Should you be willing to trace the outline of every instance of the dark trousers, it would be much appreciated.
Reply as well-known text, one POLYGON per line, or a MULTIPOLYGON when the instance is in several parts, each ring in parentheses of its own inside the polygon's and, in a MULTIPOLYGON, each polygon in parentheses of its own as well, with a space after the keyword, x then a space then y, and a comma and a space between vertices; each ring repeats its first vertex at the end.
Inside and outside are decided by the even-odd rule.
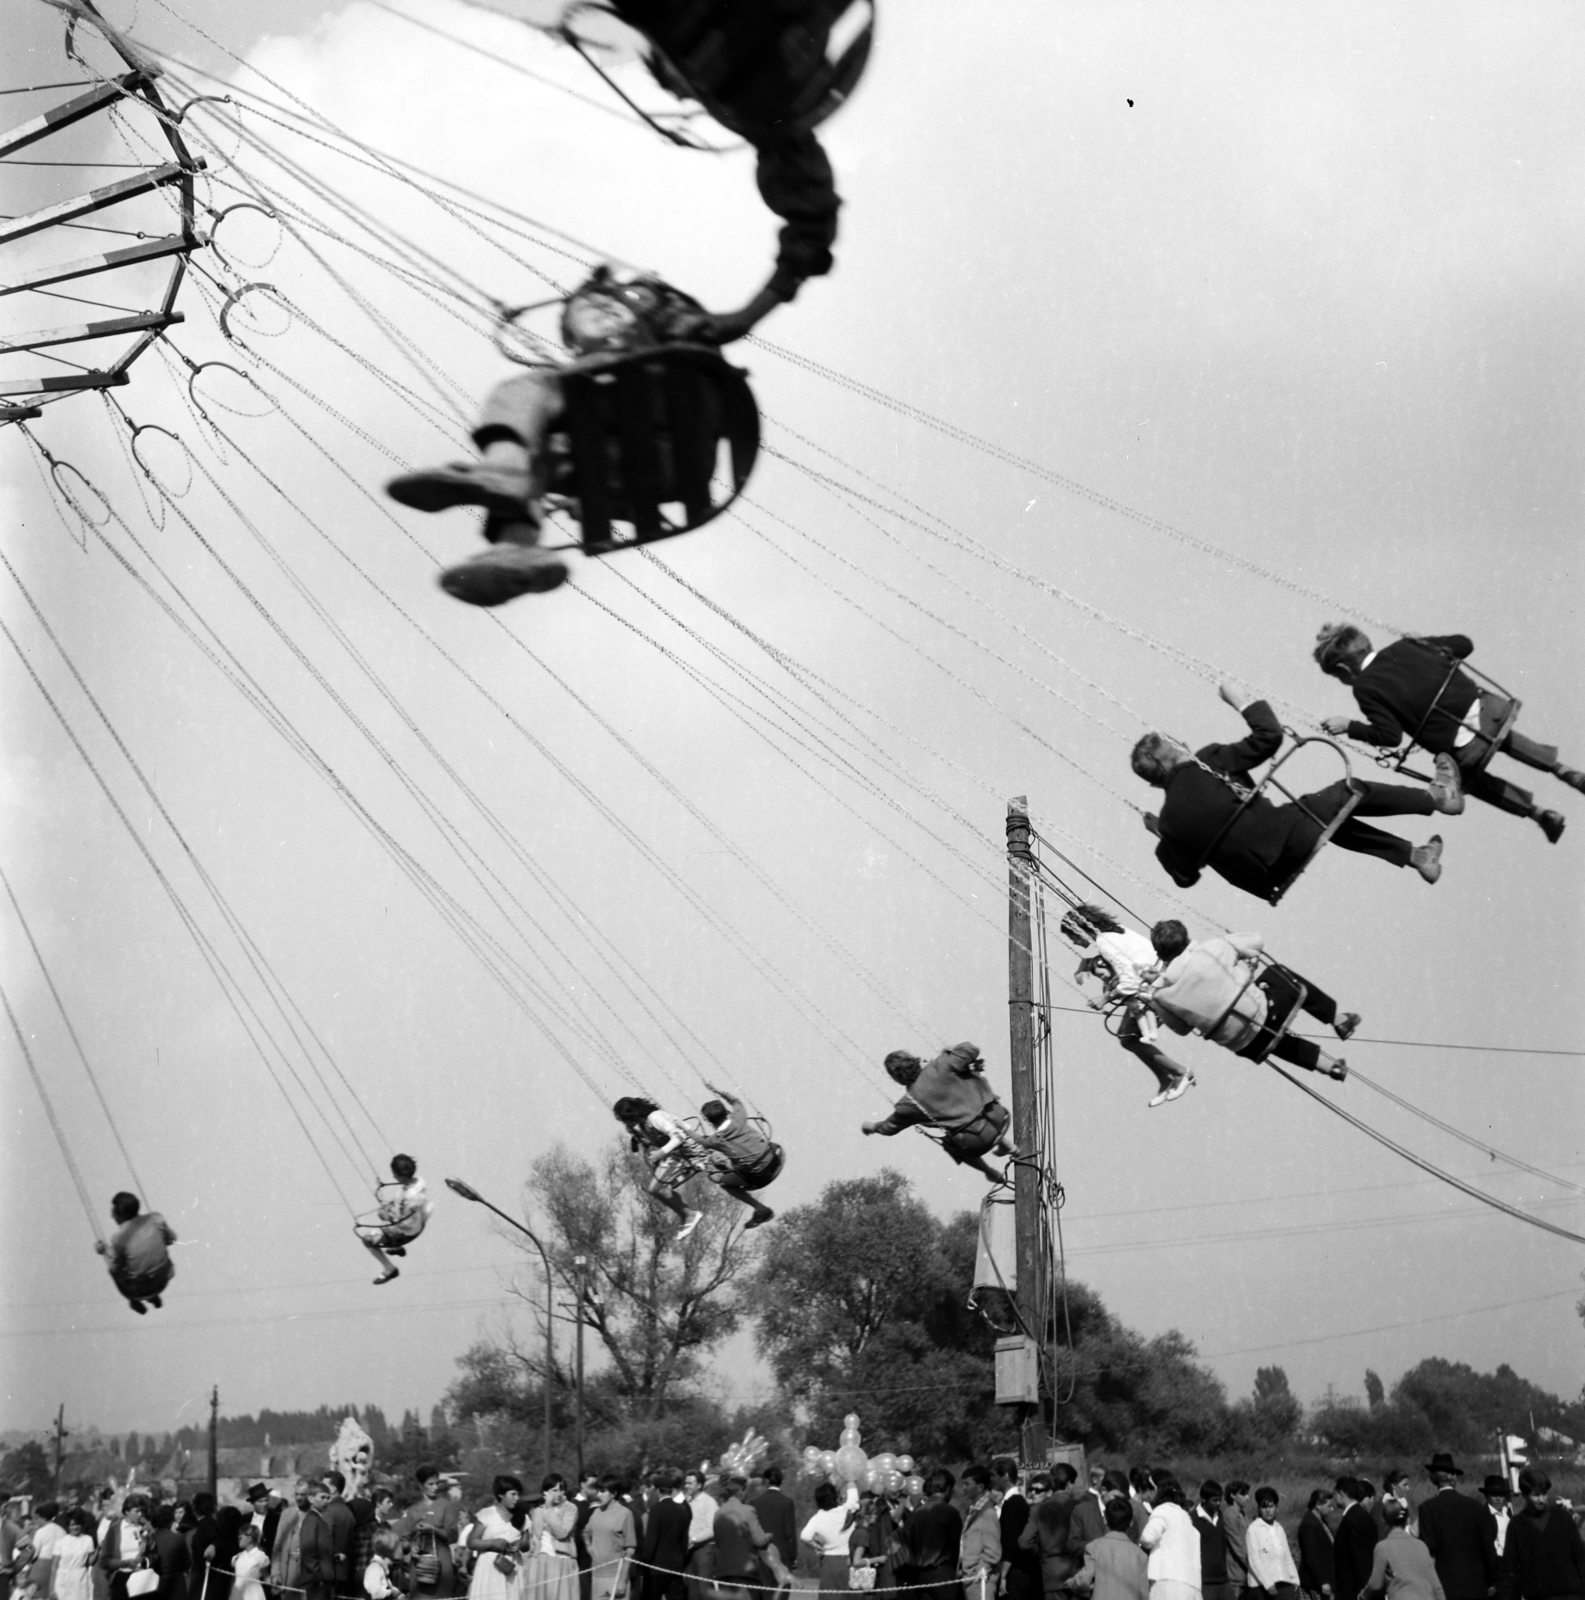
POLYGON ((1532 816, 1536 809, 1532 792, 1490 773, 1486 766, 1494 753, 1503 753, 1523 764, 1549 772, 1557 770, 1559 749, 1532 739, 1512 727, 1498 744, 1493 742, 1513 703, 1498 695, 1483 693, 1480 697, 1480 734, 1452 752, 1460 769, 1466 793, 1502 811, 1524 817, 1532 816))
POLYGON ((1274 965, 1262 970, 1254 984, 1266 995, 1268 1004, 1266 1022, 1252 1040, 1237 1052, 1241 1056, 1260 1061, 1269 1054, 1308 1070, 1317 1070, 1321 1051, 1314 1041, 1287 1036, 1272 1046, 1271 1034, 1286 1023, 1301 1004, 1304 1011, 1327 1027, 1335 1023, 1338 1007, 1332 997, 1288 969, 1274 965), (1306 991, 1301 1002, 1301 984, 1306 991))
MULTIPOLYGON (((1183 1070, 1174 1060, 1154 1044, 1145 1040, 1142 1035, 1139 1019, 1141 1007, 1137 1002, 1131 1002, 1125 1011, 1116 1036, 1120 1045, 1144 1064, 1163 1088, 1170 1087, 1183 1070)), ((1013 1594, 1013 1581, 1017 1569, 1009 1568, 1007 1592, 1011 1600, 1018 1600, 1013 1594)))
MULTIPOLYGON (((1333 836, 1331 843, 1347 850, 1372 856, 1399 867, 1409 865, 1413 846, 1405 840, 1358 820, 1361 815, 1380 816, 1434 813, 1434 808, 1427 790, 1401 785, 1356 780, 1364 794, 1356 811, 1333 836)), ((1301 803, 1312 815, 1299 814, 1276 872, 1282 878, 1303 865, 1314 851, 1324 824, 1331 822, 1351 795, 1348 783, 1341 781, 1301 798, 1301 803)))

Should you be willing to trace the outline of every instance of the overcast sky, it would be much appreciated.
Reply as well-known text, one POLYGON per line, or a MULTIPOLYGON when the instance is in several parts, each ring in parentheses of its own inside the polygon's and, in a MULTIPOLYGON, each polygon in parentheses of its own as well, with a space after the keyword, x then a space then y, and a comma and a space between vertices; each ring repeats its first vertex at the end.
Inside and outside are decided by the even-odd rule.
MULTIPOLYGON (((1152 860, 1127 748, 1152 723, 1197 742, 1237 736, 1215 676, 1273 696, 1287 721, 1347 709, 1307 652, 1325 619, 1474 636, 1479 664, 1524 699, 1523 726, 1585 765, 1580 637, 1582 26, 1577 7, 913 4, 885 7, 870 72, 827 138, 845 202, 837 268, 761 329, 769 342, 895 400, 892 408, 763 347, 737 346, 768 420, 744 514, 643 555, 576 563, 569 587, 488 616, 450 602, 431 575, 478 544, 470 514, 390 516, 362 492, 407 463, 463 455, 470 406, 506 368, 481 327, 322 231, 292 238, 240 213, 219 234, 303 313, 249 318, 255 375, 282 415, 233 416, 243 390, 214 368, 197 385, 228 438, 216 438, 153 356, 119 400, 191 444, 195 468, 160 434, 142 438, 181 514, 137 482, 100 400, 52 406, 34 435, 100 487, 123 519, 104 535, 160 592, 172 580, 370 819, 444 889, 513 974, 499 982, 332 786, 90 537, 58 515, 15 428, 0 434, 4 547, 65 651, 372 1122, 315 1080, 281 1024, 271 1078, 143 858, 9 645, 3 651, 4 865, 151 1199, 183 1237, 167 1310, 138 1320, 116 1301, 15 1041, 6 1045, 4 1329, 4 1425, 40 1426, 56 1408, 119 1431, 197 1419, 213 1382, 228 1412, 346 1400, 430 1406, 471 1338, 497 1324, 515 1255, 439 1181, 454 1173, 510 1205, 534 1159, 560 1139, 590 1150, 614 1132, 608 1101, 637 1087, 687 1109, 719 1070, 771 1115, 790 1157, 771 1204, 809 1202, 829 1180, 894 1165, 944 1214, 977 1204, 984 1186, 920 1139, 863 1140, 857 1125, 884 1109, 883 1054, 975 1038, 1006 1091, 1005 799, 1025 793, 1044 832, 1140 914, 1264 932, 1274 950, 1364 1016, 1366 1038, 1578 1052, 1585 805, 1537 774, 1572 826, 1561 844, 1478 805, 1451 821, 1441 885, 1333 851, 1275 911, 1213 879, 1178 899, 1152 860), (347 1215, 371 1177, 328 1133, 333 1095, 366 1156, 413 1150, 442 1203, 398 1283, 375 1292, 347 1215), (954 440, 897 409, 909 406, 1049 470, 1044 477, 954 440), (870 499, 838 498, 799 467, 830 473, 870 499)), ((1237 1395, 1275 1361, 1306 1400, 1435 1354, 1578 1389, 1580 1250, 1440 1186, 1268 1073, 1197 1042, 1181 1046, 1201 1085, 1173 1107, 1146 1111, 1151 1082, 1088 1015, 1055 1014, 1057 1149, 1070 1268, 1135 1328, 1184 1331, 1237 1395)), ((242 145, 198 107, 220 210, 259 178, 375 256, 365 225, 285 184, 260 139, 436 257, 441 278, 520 305, 576 280, 593 252, 656 268, 714 307, 742 302, 766 275, 775 239, 745 155, 678 151, 623 114, 581 62, 522 24, 461 4, 398 0, 473 52, 365 1, 271 7, 272 34, 216 0, 143 0, 110 8, 143 39, 571 236, 545 244, 492 232, 249 111, 242 145)), ((1579 1058, 1357 1044, 1348 1058, 1369 1081, 1571 1184, 1585 1183, 1579 1058)), ((264 992, 173 836, 8 575, 0 611, 155 859, 258 1005, 264 992)), ((9 905, 1 971, 98 1210, 130 1179, 9 905)), ((1434 1163, 1561 1226, 1585 1232, 1582 1197, 1462 1145, 1355 1081, 1332 1098, 1434 1163)), ((10 0, 5 86, 72 78, 48 7, 10 0)), ((217 334, 208 285, 192 285, 177 348, 251 366, 217 334)), ((139 134, 91 125, 72 156, 119 161, 139 134)), ((741 1359, 712 1378, 727 1399, 763 1394, 765 1369, 741 1359)), ((21 210, 56 176, 29 168, 21 210)), ((46 236, 30 259, 82 253, 46 236)))

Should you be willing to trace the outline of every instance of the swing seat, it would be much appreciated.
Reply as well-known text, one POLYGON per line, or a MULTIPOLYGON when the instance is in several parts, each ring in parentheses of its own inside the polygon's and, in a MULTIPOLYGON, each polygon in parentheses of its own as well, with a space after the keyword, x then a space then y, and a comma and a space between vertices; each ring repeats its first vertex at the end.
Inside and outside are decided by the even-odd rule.
POLYGON ((1479 690, 1506 700, 1508 709, 1492 734, 1477 733, 1475 739, 1485 746, 1473 764, 1462 766, 1465 773, 1484 771, 1517 722, 1522 703, 1485 674, 1465 660, 1451 658, 1448 671, 1420 722, 1405 744, 1396 749, 1379 753, 1375 758, 1378 764, 1395 773, 1423 783, 1433 783, 1434 777, 1410 767, 1409 763, 1417 749, 1423 749, 1420 741, 1428 724, 1440 706, 1443 696, 1461 672, 1476 680, 1479 690))
POLYGON ((1291 729, 1286 729, 1293 743, 1277 756, 1264 775, 1214 837, 1197 862, 1196 871, 1201 873, 1209 866, 1216 851, 1246 813, 1259 802, 1269 788, 1275 788, 1287 803, 1293 804, 1321 830, 1316 843, 1302 862, 1291 872, 1274 884, 1267 897, 1270 904, 1277 905, 1346 822, 1354 815, 1364 798, 1364 787, 1353 775, 1347 752, 1335 740, 1319 735, 1299 736, 1291 729), (1344 780, 1350 792, 1349 797, 1329 821, 1317 816, 1302 799, 1285 785, 1279 775, 1283 766, 1305 746, 1312 744, 1325 745, 1336 753, 1344 768, 1344 780))
POLYGON ((1237 1011, 1241 1001, 1263 971, 1275 974, 1281 979, 1280 998, 1264 989, 1267 999, 1267 1015, 1250 1041, 1235 1052, 1241 1058, 1262 1064, 1288 1034, 1299 1015, 1308 996, 1308 987, 1298 978, 1276 963, 1267 962, 1261 967, 1252 968, 1235 998, 1212 1026, 1204 1030, 1204 1037, 1214 1042, 1214 1036, 1237 1011))
POLYGON ((567 455, 565 473, 558 476, 556 491, 572 501, 586 555, 596 555, 693 531, 727 510, 747 483, 759 450, 759 413, 744 373, 708 346, 677 344, 587 358, 562 374, 567 455))
POLYGON ((750 123, 807 132, 822 123, 852 95, 867 65, 874 36, 874 0, 808 0, 797 6, 750 0, 669 0, 664 30, 648 15, 655 7, 619 0, 617 12, 645 33, 653 48, 648 64, 656 79, 670 91, 699 101, 715 120, 742 136, 750 136, 750 123))
POLYGON ((781 1145, 773 1142, 771 1146, 771 1159, 760 1172, 750 1175, 736 1168, 742 1187, 747 1192, 756 1192, 769 1186, 781 1176, 785 1166, 785 1152, 781 1145))

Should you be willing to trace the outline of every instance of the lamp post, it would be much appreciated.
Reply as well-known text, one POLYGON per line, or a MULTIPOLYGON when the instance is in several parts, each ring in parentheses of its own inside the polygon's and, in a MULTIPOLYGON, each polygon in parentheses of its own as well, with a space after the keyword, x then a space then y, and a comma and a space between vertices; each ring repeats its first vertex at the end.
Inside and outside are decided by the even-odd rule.
MULTIPOLYGON (((447 1177, 446 1185, 464 1198, 484 1206, 527 1237, 539 1253, 544 1273, 546 1298, 545 1327, 544 1418, 543 1425, 544 1473, 548 1476, 552 1469, 552 1408, 551 1383, 554 1370, 553 1323, 553 1279, 550 1259, 545 1247, 536 1234, 526 1225, 490 1202, 461 1180, 447 1177)), ((582 1333, 580 1320, 578 1336, 578 1456, 580 1473, 582 1465, 582 1333)), ((585 1258, 579 1256, 580 1280, 585 1258)))
POLYGON ((584 1307, 587 1290, 587 1256, 580 1254, 575 1259, 577 1278, 575 1367, 576 1387, 576 1438, 575 1451, 577 1472, 581 1484, 584 1471, 584 1307))

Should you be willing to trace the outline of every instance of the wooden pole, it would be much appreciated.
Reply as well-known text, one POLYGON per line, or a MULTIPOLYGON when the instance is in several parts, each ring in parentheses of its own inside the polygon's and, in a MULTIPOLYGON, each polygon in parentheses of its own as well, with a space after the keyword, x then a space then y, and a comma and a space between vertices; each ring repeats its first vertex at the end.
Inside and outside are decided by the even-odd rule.
POLYGON ((214 1385, 212 1389, 209 1425, 208 1450, 208 1469, 207 1484, 208 1492, 212 1495, 218 1495, 218 1386, 214 1385))
POLYGON ((59 1405, 55 1427, 53 1476, 52 1474, 52 1498, 59 1500, 60 1483, 64 1457, 64 1441, 67 1436, 64 1426, 64 1404, 59 1405))
MULTIPOLYGON (((1027 798, 1019 795, 1008 802, 1006 824, 1009 872, 1009 1032, 1013 1131, 1016 1148, 1025 1159, 1016 1164, 1014 1179, 1017 1281, 1015 1298, 1022 1329, 1044 1346, 1045 1266, 1042 1255, 1039 1170, 1044 1161, 1037 1112, 1035 1072, 1035 1009, 1030 881, 1033 868, 1027 798)), ((1018 1407, 1023 1460, 1031 1466, 1045 1463, 1046 1431, 1040 1403, 1018 1407)))
POLYGON ((584 1325, 587 1272, 587 1257, 579 1254, 575 1257, 576 1275, 576 1336, 575 1359, 576 1409, 576 1467, 580 1483, 584 1473, 584 1325))

